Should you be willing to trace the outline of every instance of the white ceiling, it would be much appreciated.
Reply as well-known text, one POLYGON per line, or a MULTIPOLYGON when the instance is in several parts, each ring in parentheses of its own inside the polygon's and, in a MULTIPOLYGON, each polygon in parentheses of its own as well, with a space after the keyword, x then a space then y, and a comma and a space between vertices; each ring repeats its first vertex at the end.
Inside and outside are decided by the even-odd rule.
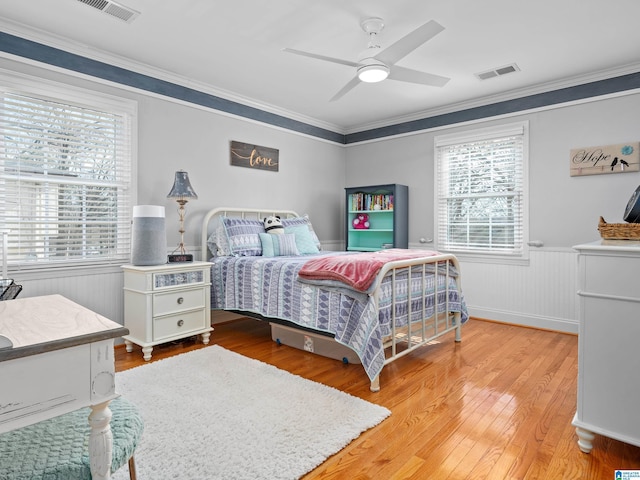
POLYGON ((0 5, 0 30, 153 76, 175 82, 339 132, 346 133, 507 99, 640 71, 640 0, 630 0, 268 0, 122 0, 118 3, 141 13, 129 24, 74 0, 1 0, 0 5), (286 47, 354 61, 367 44, 367 37, 360 27, 360 20, 374 15, 383 18, 386 26, 380 37, 382 49, 433 18, 446 29, 397 63, 402 66, 452 78, 443 88, 417 85, 390 80, 375 84, 361 84, 336 102, 329 101, 355 74, 352 68, 282 52, 286 47), (481 82, 474 74, 516 62, 521 71, 481 82))

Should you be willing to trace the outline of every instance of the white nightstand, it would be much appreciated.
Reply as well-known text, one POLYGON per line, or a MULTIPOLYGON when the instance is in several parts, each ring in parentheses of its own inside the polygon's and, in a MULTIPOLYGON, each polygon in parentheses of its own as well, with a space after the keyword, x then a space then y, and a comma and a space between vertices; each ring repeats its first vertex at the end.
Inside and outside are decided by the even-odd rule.
POLYGON ((203 344, 208 344, 212 329, 210 323, 210 262, 188 262, 152 266, 144 266, 124 265, 124 324, 131 334, 124 336, 127 352, 132 352, 132 344, 141 345, 144 360, 150 360, 153 346, 195 335, 202 335, 203 344))

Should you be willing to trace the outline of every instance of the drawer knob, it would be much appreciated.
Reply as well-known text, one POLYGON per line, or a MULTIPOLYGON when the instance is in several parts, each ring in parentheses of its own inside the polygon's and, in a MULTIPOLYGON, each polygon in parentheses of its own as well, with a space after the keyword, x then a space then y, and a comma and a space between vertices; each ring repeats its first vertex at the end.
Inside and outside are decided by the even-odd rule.
POLYGON ((179 297, 177 300, 178 305, 179 304, 182 304, 184 302, 184 298, 183 297, 179 297))
POLYGON ((177 325, 178 327, 182 327, 184 324, 184 320, 180 319, 179 321, 178 319, 177 325))

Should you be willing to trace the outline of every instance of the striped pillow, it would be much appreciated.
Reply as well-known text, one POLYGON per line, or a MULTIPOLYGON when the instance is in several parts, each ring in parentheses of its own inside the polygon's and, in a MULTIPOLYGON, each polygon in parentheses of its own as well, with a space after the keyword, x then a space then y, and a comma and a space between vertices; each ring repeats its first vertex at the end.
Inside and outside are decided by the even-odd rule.
POLYGON ((260 233, 259 235, 262 247, 262 256, 266 257, 285 256, 296 256, 300 254, 296 246, 296 238, 294 234, 276 234, 260 233))

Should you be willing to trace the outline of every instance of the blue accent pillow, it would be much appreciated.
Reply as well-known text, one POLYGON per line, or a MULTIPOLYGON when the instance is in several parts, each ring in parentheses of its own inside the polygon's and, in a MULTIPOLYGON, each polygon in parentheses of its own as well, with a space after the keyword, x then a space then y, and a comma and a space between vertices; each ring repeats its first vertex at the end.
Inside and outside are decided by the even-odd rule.
POLYGON ((262 247, 262 256, 266 257, 287 256, 296 256, 300 254, 296 246, 296 238, 294 234, 276 234, 260 233, 259 236, 262 247))
POLYGON ((282 223, 285 228, 290 227, 301 226, 306 226, 309 231, 318 250, 321 250, 321 244, 314 230, 308 215, 302 215, 304 216, 284 219, 283 218, 282 223))
POLYGON ((230 254, 234 256, 258 256, 262 255, 262 249, 259 234, 265 232, 263 222, 257 219, 248 219, 224 217, 222 223, 227 237, 230 254))
POLYGON ((285 234, 293 234, 295 237, 295 243, 300 254, 312 254, 319 253, 319 250, 313 237, 307 225, 299 225, 297 226, 293 226, 285 227, 285 234))

